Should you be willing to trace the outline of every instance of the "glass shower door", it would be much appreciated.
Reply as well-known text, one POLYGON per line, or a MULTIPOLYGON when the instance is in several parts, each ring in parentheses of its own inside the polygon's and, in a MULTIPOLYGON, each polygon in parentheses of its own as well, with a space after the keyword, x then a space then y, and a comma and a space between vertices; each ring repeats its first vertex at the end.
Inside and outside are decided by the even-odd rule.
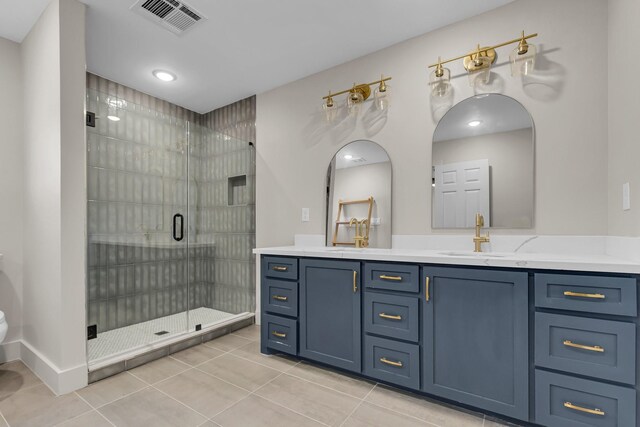
POLYGON ((88 357, 90 365, 188 331, 189 285, 189 145, 188 122, 173 115, 103 92, 87 90, 87 110, 95 113, 95 127, 87 127, 88 235, 88 278, 87 283, 88 339, 88 357))

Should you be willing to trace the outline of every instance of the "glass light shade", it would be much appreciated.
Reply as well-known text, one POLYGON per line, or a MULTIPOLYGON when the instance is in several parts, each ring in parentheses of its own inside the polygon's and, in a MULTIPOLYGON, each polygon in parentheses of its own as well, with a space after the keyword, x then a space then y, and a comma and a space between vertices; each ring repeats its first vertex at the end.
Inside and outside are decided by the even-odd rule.
POLYGON ((521 53, 520 46, 516 47, 510 54, 511 75, 515 77, 520 76, 525 76, 531 73, 535 66, 535 60, 537 52, 536 46, 531 44, 527 44, 528 48, 526 53, 521 53))
POLYGON ((332 122, 336 119, 337 115, 338 109, 334 102, 333 101, 329 103, 327 102, 323 102, 322 107, 323 110, 325 114, 325 118, 327 122, 331 123, 332 122))
POLYGON ((445 97, 451 89, 450 76, 450 70, 446 68, 440 68, 433 71, 430 75, 429 83, 431 91, 431 95, 434 97, 445 97), (437 75, 441 73, 440 77, 437 75))
POLYGON ((491 58, 484 56, 479 56, 476 61, 483 64, 488 64, 487 66, 473 70, 468 70, 468 74, 470 86, 474 87, 478 85, 485 85, 489 83, 490 76, 491 70, 491 58))
POLYGON ((375 105, 378 110, 383 111, 388 109, 390 104, 391 98, 390 93, 390 86, 385 84, 382 89, 379 87, 374 91, 375 105))
POLYGON ((365 100, 363 96, 359 91, 355 91, 349 93, 347 97, 347 107, 350 114, 358 114, 360 110, 362 102, 365 100))

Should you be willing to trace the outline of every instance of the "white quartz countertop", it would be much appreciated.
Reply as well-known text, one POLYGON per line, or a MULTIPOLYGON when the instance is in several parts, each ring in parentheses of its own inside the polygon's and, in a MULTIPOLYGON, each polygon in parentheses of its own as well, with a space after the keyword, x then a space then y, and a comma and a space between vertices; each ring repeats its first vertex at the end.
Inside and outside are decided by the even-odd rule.
POLYGON ((640 274, 640 262, 633 261, 606 255, 575 255, 544 253, 489 252, 475 253, 471 251, 451 250, 381 249, 363 249, 347 248, 285 246, 287 247, 258 248, 253 251, 256 255, 266 255, 350 259, 362 260, 408 262, 419 263, 498 267, 506 268, 541 269, 640 274))

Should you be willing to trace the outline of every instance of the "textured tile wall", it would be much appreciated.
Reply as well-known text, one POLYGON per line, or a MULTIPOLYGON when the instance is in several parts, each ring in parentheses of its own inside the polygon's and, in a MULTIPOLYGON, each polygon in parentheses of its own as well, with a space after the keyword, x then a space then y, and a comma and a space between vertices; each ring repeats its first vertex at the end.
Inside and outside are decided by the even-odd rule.
POLYGON ((256 97, 253 96, 225 107, 213 111, 203 116, 202 125, 217 132, 208 136, 217 140, 204 143, 201 155, 202 169, 199 177, 202 183, 199 189, 200 213, 198 224, 198 234, 215 242, 214 281, 210 304, 212 308, 230 312, 255 311, 255 258, 251 251, 255 246, 255 148, 248 142, 256 143, 256 97), (245 175, 245 185, 234 186, 228 179, 245 175))
POLYGON ((251 250, 255 245, 255 165, 252 148, 232 135, 221 135, 200 124, 225 123, 229 130, 240 128, 233 135, 251 135, 245 129, 255 129, 255 102, 243 101, 204 116, 88 73, 87 78, 87 109, 96 113, 96 128, 87 127, 88 173, 88 235, 89 241, 88 324, 97 324, 99 332, 199 307, 209 307, 235 313, 255 310, 255 283, 251 250), (188 257, 185 249, 171 240, 172 220, 176 211, 188 215, 191 248, 188 257), (239 206, 227 207, 227 177, 247 174, 247 185, 236 190, 239 206), (228 112, 241 111, 243 121, 228 112), (107 120, 108 114, 119 117, 120 121, 107 120))

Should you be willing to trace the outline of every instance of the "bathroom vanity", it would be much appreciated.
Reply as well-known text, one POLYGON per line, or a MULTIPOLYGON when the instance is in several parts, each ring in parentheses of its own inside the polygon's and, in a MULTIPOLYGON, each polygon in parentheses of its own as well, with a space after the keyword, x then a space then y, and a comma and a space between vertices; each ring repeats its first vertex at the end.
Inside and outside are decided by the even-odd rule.
POLYGON ((479 254, 454 252, 285 247, 255 250, 261 257, 262 353, 281 352, 357 374, 381 382, 521 422, 550 426, 640 426, 638 395, 639 378, 637 364, 640 340, 638 336, 638 283, 640 264, 603 257, 565 258, 532 254, 479 254))

